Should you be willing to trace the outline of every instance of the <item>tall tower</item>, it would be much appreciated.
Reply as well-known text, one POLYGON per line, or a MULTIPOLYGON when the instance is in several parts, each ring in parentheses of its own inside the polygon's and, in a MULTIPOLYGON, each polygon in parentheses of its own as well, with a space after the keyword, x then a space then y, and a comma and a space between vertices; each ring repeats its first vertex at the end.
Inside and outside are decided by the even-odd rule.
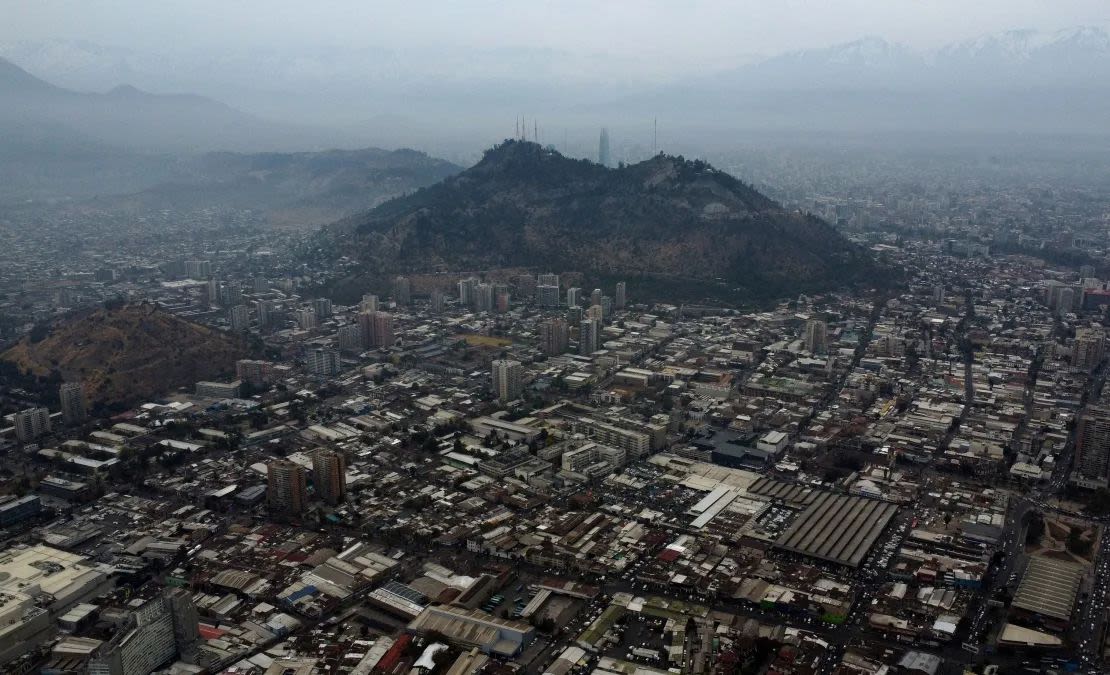
POLYGON ((552 355, 561 354, 566 351, 568 340, 568 326, 566 320, 560 317, 557 317, 546 320, 540 327, 540 340, 541 346, 545 354, 552 355))
POLYGON ((616 284, 615 297, 615 308, 622 311, 625 307, 627 299, 626 294, 626 282, 621 281, 616 284))
POLYGON ((609 136, 607 128, 602 128, 600 134, 598 156, 598 163, 608 168, 611 164, 610 145, 609 136))
POLYGON ((523 369, 521 363, 515 360, 499 359, 492 362, 492 390, 501 402, 508 402, 520 397, 522 389, 522 379, 523 369))
POLYGON ((585 356, 591 355, 599 349, 600 345, 600 320, 589 318, 581 321, 579 327, 579 354, 585 356))
POLYGON ((827 324, 823 321, 815 319, 811 319, 806 323, 805 334, 805 344, 806 350, 814 354, 825 354, 827 351, 827 324))
POLYGON ((277 460, 267 464, 267 499, 270 509, 276 513, 291 514, 299 514, 303 512, 307 501, 305 469, 298 464, 287 460, 277 460))
POLYGON ((335 505, 341 501, 345 493, 346 463, 344 455, 336 451, 325 449, 319 449, 312 455, 313 465, 313 481, 316 495, 329 504, 335 505))
POLYGON ((76 424, 86 421, 86 408, 82 384, 78 382, 67 382, 60 386, 59 393, 61 408, 64 422, 68 425, 76 424))

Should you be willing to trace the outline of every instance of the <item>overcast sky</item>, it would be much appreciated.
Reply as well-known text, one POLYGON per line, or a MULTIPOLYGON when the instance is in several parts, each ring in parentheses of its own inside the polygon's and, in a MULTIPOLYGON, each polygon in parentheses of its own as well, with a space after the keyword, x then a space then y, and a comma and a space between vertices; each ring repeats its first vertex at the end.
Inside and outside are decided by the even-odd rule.
POLYGON ((167 0, 0 0, 0 41, 85 40, 100 44, 159 52, 256 48, 312 49, 323 46, 356 47, 456 48, 539 47, 592 56, 606 54, 644 64, 656 63, 661 71, 703 66, 711 59, 726 68, 759 55, 839 43, 872 34, 923 49, 992 32, 1021 28, 1052 30, 1082 25, 1110 26, 1110 0, 673 0, 519 0, 406 0, 402 2, 365 0, 191 0, 171 3, 167 0))

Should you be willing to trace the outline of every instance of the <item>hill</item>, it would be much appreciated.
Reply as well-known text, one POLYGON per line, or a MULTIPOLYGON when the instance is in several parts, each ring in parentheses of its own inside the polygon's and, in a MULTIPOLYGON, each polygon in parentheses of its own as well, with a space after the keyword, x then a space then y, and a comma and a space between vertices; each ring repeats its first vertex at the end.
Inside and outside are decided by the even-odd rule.
POLYGON ((878 271, 868 254, 817 217, 787 211, 746 184, 702 162, 662 155, 635 165, 612 170, 584 160, 572 160, 534 143, 508 141, 488 151, 477 165, 430 188, 388 202, 362 217, 349 219, 324 230, 334 255, 358 254, 362 272, 339 285, 341 295, 400 272, 481 270, 518 267, 582 273, 590 283, 623 277, 657 299, 734 301, 757 300, 826 288, 867 279, 878 271))
POLYGON ((316 130, 275 123, 244 113, 216 100, 193 94, 153 94, 124 84, 105 92, 81 92, 58 87, 34 76, 10 61, 0 58, 0 100, 5 101, 0 113, 0 132, 10 124, 37 125, 48 132, 61 127, 66 130, 62 142, 76 136, 128 150, 166 152, 200 152, 216 150, 270 150, 330 140, 316 130))
POLYGON ((333 150, 318 152, 245 154, 224 152, 207 154, 191 160, 180 160, 175 165, 176 176, 171 180, 130 195, 97 198, 90 203, 102 207, 143 210, 184 210, 218 207, 252 209, 266 212, 271 221, 279 223, 320 224, 333 221, 353 213, 364 212, 387 200, 435 183, 460 171, 461 167, 416 151, 406 149, 391 151, 369 148, 357 150, 333 150))
POLYGON ((81 380, 91 404, 111 408, 163 396, 177 388, 234 373, 234 362, 246 353, 245 345, 224 333, 180 319, 149 304, 131 304, 111 309, 99 309, 54 323, 44 334, 28 336, 0 355, 0 360, 11 364, 25 376, 33 376, 42 381, 81 380))

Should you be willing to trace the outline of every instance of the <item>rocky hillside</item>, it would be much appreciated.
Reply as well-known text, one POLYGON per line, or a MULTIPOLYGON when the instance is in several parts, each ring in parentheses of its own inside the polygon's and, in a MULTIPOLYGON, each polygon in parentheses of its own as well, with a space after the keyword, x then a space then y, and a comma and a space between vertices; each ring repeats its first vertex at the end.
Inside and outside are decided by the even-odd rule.
POLYGON ((324 231, 333 253, 360 256, 360 274, 345 281, 347 289, 370 284, 397 272, 481 270, 523 266, 546 270, 582 272, 589 281, 624 278, 660 299, 739 301, 768 298, 833 287, 870 278, 878 272, 869 255, 818 218, 785 210, 744 183, 704 163, 663 155, 638 164, 611 170, 585 160, 573 160, 533 143, 509 141, 488 151, 479 164, 436 185, 386 203, 364 216, 339 223, 324 231))
POLYGON ((234 374, 236 360, 246 354, 246 347, 234 338, 218 331, 180 319, 149 304, 132 304, 112 309, 100 309, 56 323, 43 333, 37 331, 0 355, 0 359, 14 366, 25 376, 32 376, 42 382, 57 380, 81 380, 91 404, 113 407, 161 397, 180 387, 191 387, 197 381, 234 374))

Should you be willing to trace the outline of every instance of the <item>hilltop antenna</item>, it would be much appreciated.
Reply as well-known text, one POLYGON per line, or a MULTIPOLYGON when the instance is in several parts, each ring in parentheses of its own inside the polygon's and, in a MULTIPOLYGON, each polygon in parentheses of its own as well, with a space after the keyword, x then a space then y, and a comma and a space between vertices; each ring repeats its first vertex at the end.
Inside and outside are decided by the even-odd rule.
POLYGON ((657 145, 657 118, 653 118, 653 155, 658 154, 657 145))
POLYGON ((520 135, 520 118, 518 114, 515 121, 516 127, 515 125, 514 139, 519 139, 520 135))
POLYGON ((539 143, 538 136, 538 123, 534 118, 534 136, 533 140, 537 143, 539 143))

